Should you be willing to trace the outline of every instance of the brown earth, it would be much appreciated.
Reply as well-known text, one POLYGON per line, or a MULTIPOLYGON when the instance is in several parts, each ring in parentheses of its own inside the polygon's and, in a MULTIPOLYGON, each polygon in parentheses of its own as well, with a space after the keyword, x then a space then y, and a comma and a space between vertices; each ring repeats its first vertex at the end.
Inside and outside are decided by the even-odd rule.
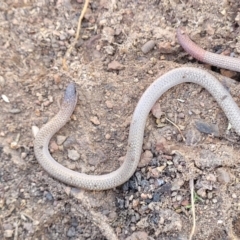
MULTIPOLYGON (((80 39, 67 60, 68 71, 62 69, 62 58, 74 38, 79 15, 83 6, 83 1, 57 0, 7 0, 0 3, 0 60, 0 91, 1 95, 0 148, 0 239, 116 239, 116 235, 120 239, 188 239, 192 225, 189 180, 194 179, 196 220, 196 229, 194 239, 240 239, 240 181, 239 137, 229 125, 226 117, 215 101, 206 90, 194 84, 183 84, 175 87, 164 94, 149 117, 145 130, 142 162, 133 177, 124 185, 110 191, 92 192, 71 188, 52 178, 43 170, 36 160, 33 151, 33 143, 32 126, 42 127, 58 110, 65 87, 70 82, 75 82, 79 96, 77 106, 71 120, 51 141, 50 149, 54 158, 68 168, 91 174, 98 174, 110 172, 119 167, 126 152, 128 132, 132 114, 137 103, 144 91, 155 79, 171 69, 188 64, 208 69, 238 80, 239 74, 204 65, 196 61, 186 54, 177 42, 175 34, 177 26, 184 26, 193 40, 206 49, 210 51, 238 57, 240 53, 240 4, 233 0, 215 1, 178 0, 128 1, 91 1, 83 22, 80 39), (152 40, 156 44, 149 52, 143 53, 142 48, 145 43, 152 40), (201 126, 206 126, 217 133, 218 137, 201 132, 201 126), (69 150, 73 150, 78 162, 69 158, 69 150), (168 119, 180 128, 180 132, 168 119), (159 119, 154 118, 159 113, 159 119)), ((222 77, 222 81, 230 90, 236 102, 240 104, 239 94, 240 86, 238 82, 222 77)))

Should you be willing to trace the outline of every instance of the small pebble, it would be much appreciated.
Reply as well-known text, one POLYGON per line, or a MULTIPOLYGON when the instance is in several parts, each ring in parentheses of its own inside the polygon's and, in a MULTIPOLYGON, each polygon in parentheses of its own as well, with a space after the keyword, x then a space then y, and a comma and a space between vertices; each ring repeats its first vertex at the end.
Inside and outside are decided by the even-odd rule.
POLYGON ((22 152, 21 155, 21 159, 25 159, 27 157, 27 153, 26 152, 22 152))
POLYGON ((7 96, 5 95, 1 95, 2 99, 7 103, 9 103, 10 102, 7 96))
POLYGON ((159 48, 159 52, 162 53, 168 53, 168 54, 173 52, 173 47, 172 47, 170 42, 161 42, 163 43, 159 43, 158 48, 159 48))
POLYGON ((145 54, 149 52, 153 49, 155 45, 155 41, 154 40, 150 40, 144 44, 141 48, 142 52, 145 54))
POLYGON ((51 193, 49 192, 45 192, 45 194, 44 194, 46 199, 49 201, 53 201, 53 197, 51 193))
POLYGON ((4 237, 7 238, 11 238, 13 236, 14 230, 5 230, 4 233, 4 237))
POLYGON ((76 235, 76 231, 74 227, 70 227, 67 232, 67 237, 74 237, 76 235))
POLYGON ((57 138, 57 143, 58 145, 62 145, 65 141, 67 138, 67 136, 58 135, 57 138))
POLYGON ((136 208, 139 204, 139 199, 133 199, 132 204, 133 208, 136 208))
POLYGON ((80 158, 80 154, 75 150, 68 150, 68 155, 69 159, 74 160, 72 161, 76 161, 80 158))
POLYGON ((219 168, 216 170, 218 177, 217 175, 217 180, 221 183, 225 183, 225 184, 230 182, 231 180, 229 173, 223 168, 219 168))
POLYGON ((37 117, 41 116, 41 113, 39 109, 37 109, 35 110, 35 114, 37 117))
POLYGON ((206 177, 206 180, 213 182, 216 182, 216 176, 212 174, 208 174, 206 177))
POLYGON ((109 140, 111 137, 111 135, 110 134, 106 134, 105 137, 105 139, 109 140))
POLYGON ((19 109, 12 109, 8 111, 13 114, 17 114, 21 112, 21 110, 19 109))
POLYGON ((182 119, 186 117, 185 116, 184 113, 180 113, 179 112, 178 117, 182 119))
POLYGON ((177 195, 176 198, 177 201, 181 201, 182 200, 182 196, 181 195, 177 195))
POLYGON ((0 86, 3 87, 4 87, 5 83, 5 79, 1 76, 0 77, 0 86))
POLYGON ((207 196, 209 198, 207 199, 212 199, 213 197, 213 193, 212 192, 208 192, 207 196))
POLYGON ((197 189, 197 193, 200 197, 205 198, 206 198, 207 194, 206 195, 206 190, 202 188, 201 187, 198 191, 197 189))
POLYGON ((13 142, 12 141, 10 145, 11 149, 15 149, 15 151, 18 147, 18 143, 14 141, 13 142))
POLYGON ((181 179, 175 179, 172 184, 171 191, 179 190, 181 187, 182 185, 183 187, 184 181, 181 179))
POLYGON ((112 102, 108 101, 105 102, 105 103, 107 107, 107 108, 112 109, 113 107, 113 106, 112 102))
POLYGON ((50 144, 50 148, 51 152, 54 152, 58 150, 58 146, 55 141, 51 141, 50 144))
POLYGON ((153 156, 152 152, 148 150, 146 150, 141 156, 141 158, 139 162, 138 167, 142 167, 147 166, 150 162, 152 160, 153 156))
POLYGON ((236 199, 237 197, 237 196, 234 192, 232 195, 232 198, 236 199))
POLYGON ((111 70, 120 70, 124 69, 124 65, 123 65, 117 61, 115 60, 111 62, 108 64, 108 69, 111 70))
POLYGON ((153 202, 159 202, 160 200, 160 195, 161 197, 160 193, 154 193, 153 196, 153 202))
POLYGON ((71 136, 67 138, 63 144, 64 148, 68 148, 73 145, 76 141, 75 137, 73 136, 71 136))
POLYGON ((158 119, 160 119, 160 118, 163 114, 162 110, 161 109, 160 103, 158 102, 156 102, 152 108, 151 111, 154 117, 158 119))
POLYGON ((94 116, 90 118, 90 120, 93 124, 98 125, 100 125, 100 122, 97 116, 94 116))
POLYGON ((215 199, 212 199, 213 204, 214 203, 217 203, 217 199, 213 198, 215 199))

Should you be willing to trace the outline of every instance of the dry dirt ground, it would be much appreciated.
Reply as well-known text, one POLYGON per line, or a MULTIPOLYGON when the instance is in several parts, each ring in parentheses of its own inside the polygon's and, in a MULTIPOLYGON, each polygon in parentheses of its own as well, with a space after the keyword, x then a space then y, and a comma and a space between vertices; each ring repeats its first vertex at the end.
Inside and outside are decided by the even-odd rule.
MULTIPOLYGON (((181 25, 185 27, 192 39, 207 50, 237 57, 240 55, 240 6, 236 0, 167 0, 137 1, 133 0, 91 1, 82 25, 81 36, 71 55, 67 58, 68 70, 62 69, 62 58, 71 43, 74 39, 78 18, 83 7, 83 0, 2 0, 0 4, 0 91, 1 95, 0 148, 0 239, 117 239, 173 239, 188 239, 192 225, 189 180, 194 179, 196 218, 196 229, 194 239, 240 239, 240 156, 239 137, 229 125, 226 117, 215 101, 206 90, 194 84, 183 84, 175 87, 164 94, 149 116, 145 130, 143 153, 140 165, 133 177, 124 185, 112 190, 97 192, 86 191, 68 186, 50 177, 36 161, 33 151, 33 143, 32 126, 40 127, 58 112, 65 86, 70 82, 76 82, 78 94, 78 104, 70 122, 54 136, 50 145, 50 149, 55 159, 68 168, 91 174, 98 174, 110 172, 119 167, 126 152, 127 140, 132 113, 142 93, 155 79, 171 69, 188 64, 209 69, 236 80, 240 79, 238 74, 204 65, 191 58, 178 44, 175 35, 176 28, 181 25), (143 53, 142 46, 150 40, 155 40, 155 47, 147 53, 143 53), (180 128, 180 132, 171 122, 180 128)), ((223 82, 230 91, 236 101, 240 105, 239 91, 240 83, 223 77, 223 82)))

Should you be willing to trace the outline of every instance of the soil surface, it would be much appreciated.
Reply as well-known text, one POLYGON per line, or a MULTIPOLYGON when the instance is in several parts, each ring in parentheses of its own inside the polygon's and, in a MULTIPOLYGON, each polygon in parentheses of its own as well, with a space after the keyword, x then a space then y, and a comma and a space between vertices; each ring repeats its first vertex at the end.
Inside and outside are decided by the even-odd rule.
POLYGON ((126 153, 129 127, 134 109, 145 89, 157 78, 174 68, 189 65, 214 71, 231 93, 235 101, 240 106, 238 73, 212 67, 198 62, 188 55, 178 44, 175 33, 178 26, 184 27, 192 39, 206 50, 235 57, 240 56, 240 4, 234 0, 215 1, 177 0, 167 0, 137 1, 131 0, 91 1, 83 22, 79 40, 72 52, 67 58, 68 69, 63 69, 62 59, 75 36, 78 21, 84 2, 80 0, 5 0, 0 3, 0 91, 1 95, 0 148, 0 239, 188 239, 192 226, 192 218, 189 181, 193 179, 195 195, 196 227, 194 239, 240 239, 240 154, 239 137, 231 127, 225 115, 209 93, 198 85, 186 83, 175 87, 166 92, 155 105, 149 116, 145 129, 143 152, 139 166, 135 173, 127 183, 112 190, 96 192, 73 188, 54 179, 45 172, 34 157, 32 129, 40 128, 57 113, 65 88, 69 82, 75 82, 77 87, 78 101, 75 111, 69 122, 52 139, 49 147, 52 155, 59 163, 73 170, 93 174, 101 174, 111 172, 120 166, 126 153))

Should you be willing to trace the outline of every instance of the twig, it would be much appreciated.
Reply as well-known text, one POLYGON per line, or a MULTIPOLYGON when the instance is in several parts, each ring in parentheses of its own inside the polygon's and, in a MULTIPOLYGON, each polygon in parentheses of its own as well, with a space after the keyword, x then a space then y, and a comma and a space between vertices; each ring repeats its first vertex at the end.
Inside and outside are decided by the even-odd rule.
POLYGON ((195 211, 194 195, 194 186, 193 179, 190 179, 189 182, 190 189, 191 195, 191 202, 192 210, 193 224, 191 232, 189 238, 189 240, 192 240, 195 230, 196 226, 195 211))
POLYGON ((176 124, 166 117, 165 118, 165 119, 177 128, 182 137, 184 142, 186 141, 185 137, 183 136, 182 132, 178 126, 176 124))
POLYGON ((73 48, 77 42, 79 38, 81 27, 82 20, 85 14, 90 0, 85 0, 84 6, 82 10, 81 14, 78 21, 78 25, 74 41, 72 42, 70 46, 66 52, 64 57, 62 61, 64 71, 65 70, 69 69, 68 68, 66 61, 66 59, 70 54, 73 48))

